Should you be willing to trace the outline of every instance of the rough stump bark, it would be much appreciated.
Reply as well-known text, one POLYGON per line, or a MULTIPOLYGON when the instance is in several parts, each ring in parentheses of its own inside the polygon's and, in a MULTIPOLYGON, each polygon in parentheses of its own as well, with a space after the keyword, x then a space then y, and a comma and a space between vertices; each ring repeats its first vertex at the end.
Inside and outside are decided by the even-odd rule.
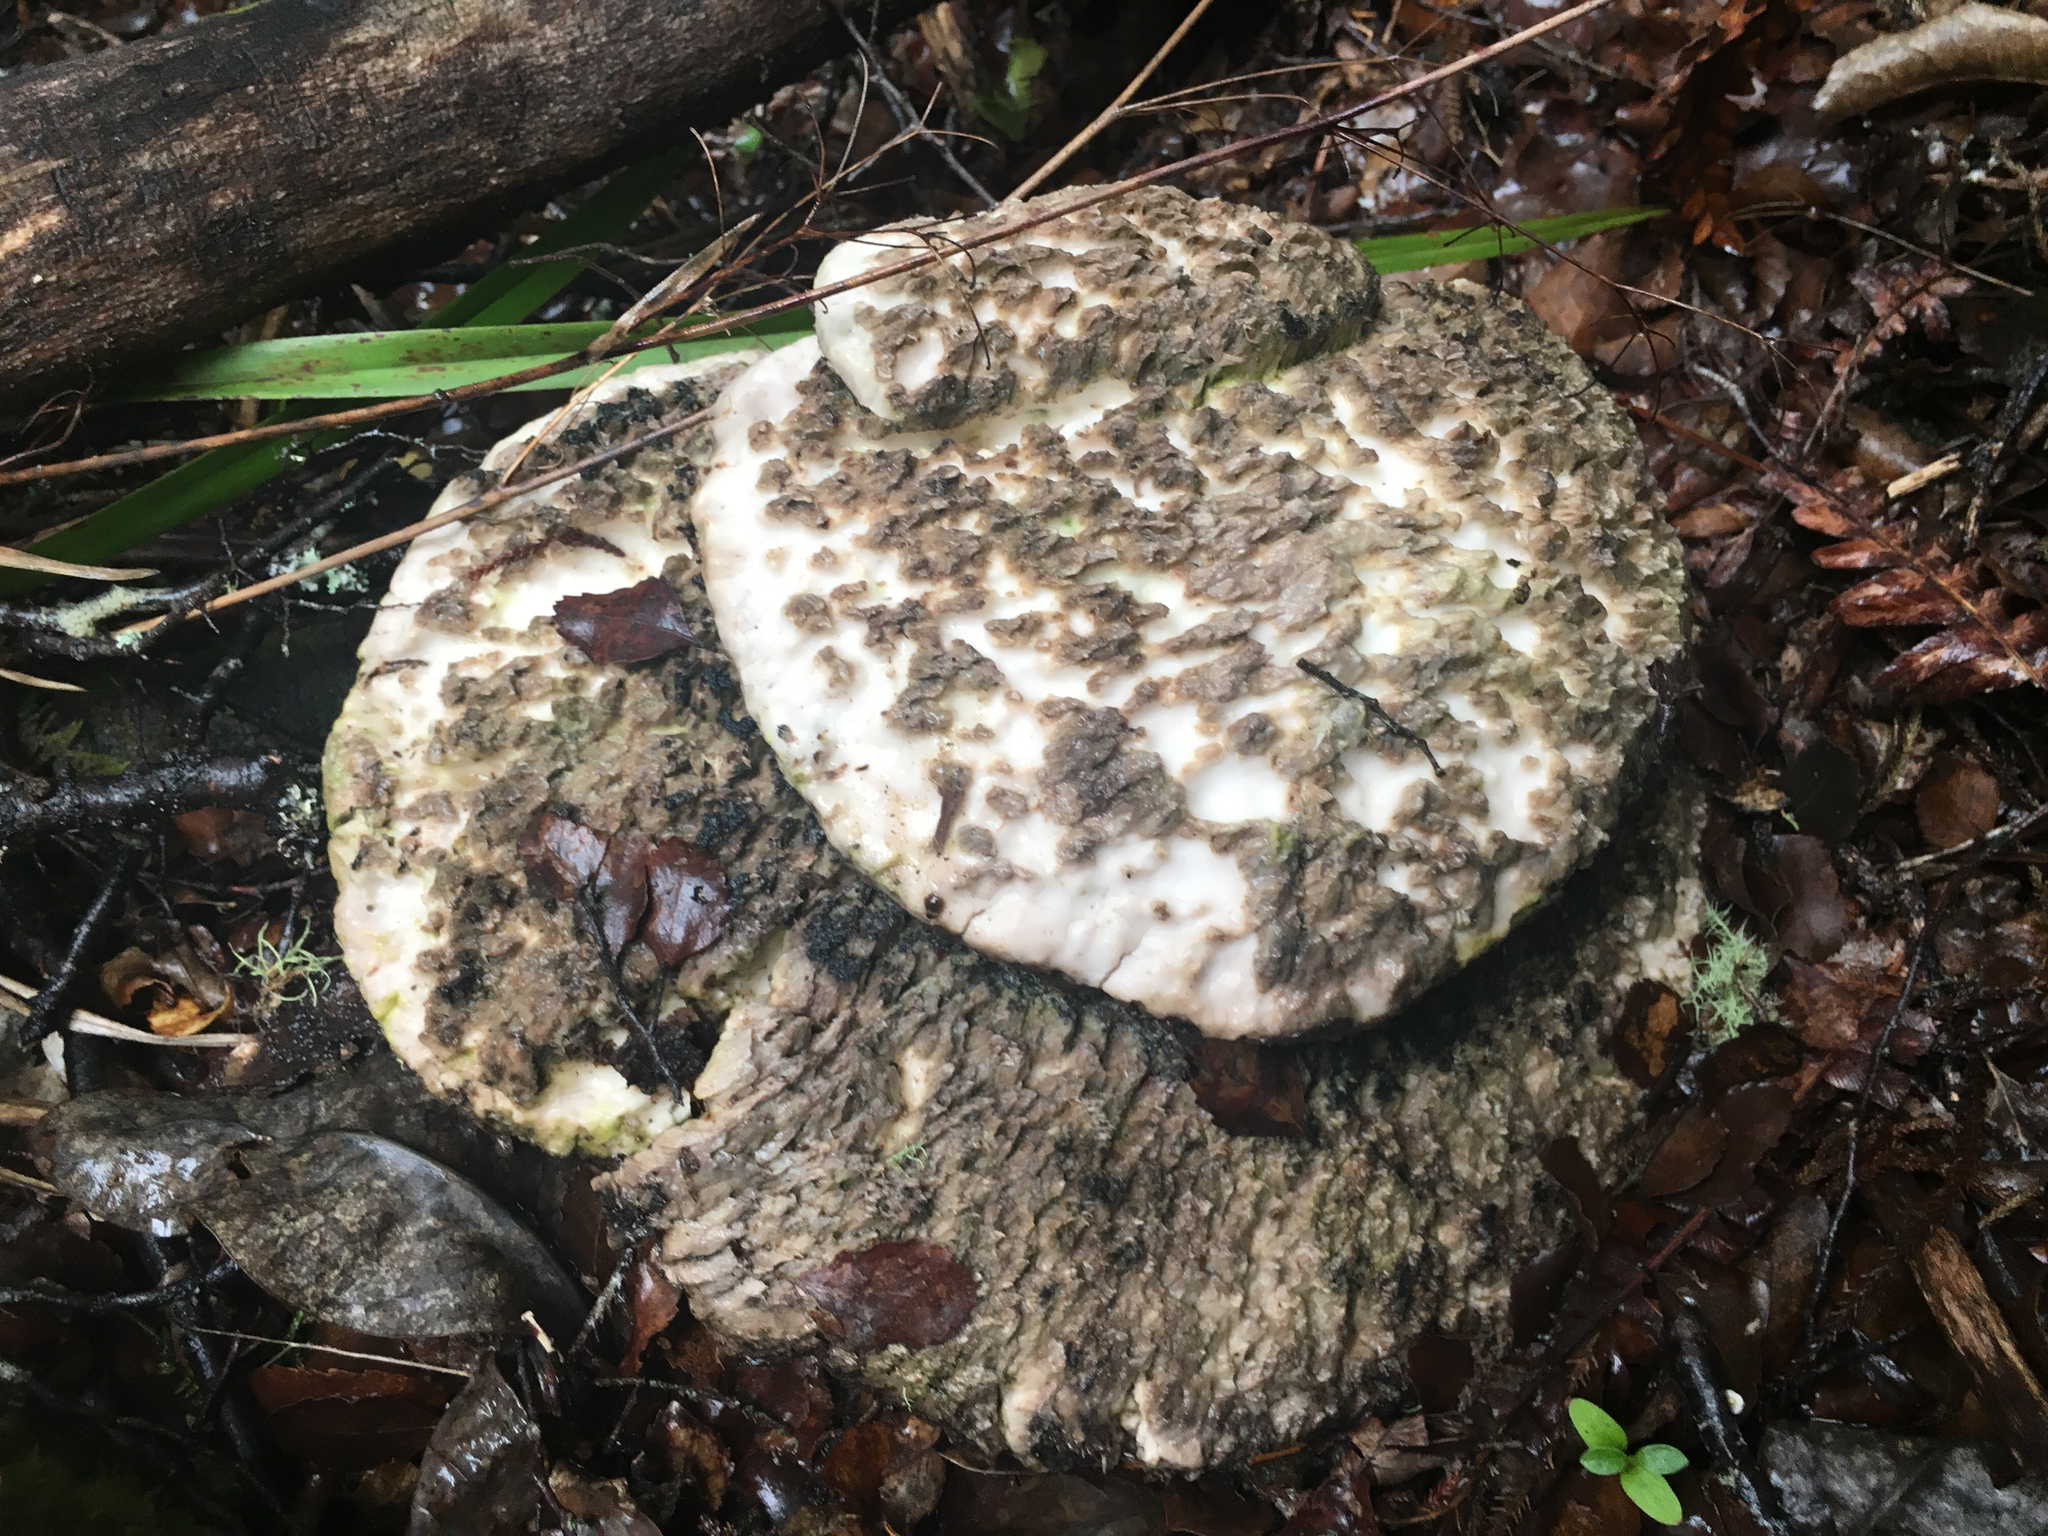
POLYGON ((1121 1459, 1193 1470, 1273 1448, 1404 1394, 1404 1348, 1423 1329, 1477 1328, 1482 1351, 1505 1344, 1510 1281, 1520 1264, 1563 1233, 1565 1202, 1537 1169, 1540 1151, 1557 1136, 1575 1137, 1596 1168, 1610 1172, 1635 1116, 1636 1091, 1615 1067, 1605 1043, 1625 990, 1645 974, 1678 980, 1697 913, 1698 795, 1677 781, 1657 786, 1630 831, 1509 940, 1386 1029, 1348 1041, 1287 1048, 1308 1082, 1305 1140, 1227 1134, 1197 1102, 1188 1040, 1140 1011, 978 955, 869 890, 840 888, 800 918, 754 999, 734 1007, 696 1089, 701 1113, 622 1166, 611 1185, 665 1229, 661 1256, 697 1314, 724 1338, 754 1350, 825 1348, 837 1367, 915 1405, 969 1442, 1047 1466, 1121 1459), (938 1245, 977 1277, 975 1304, 958 1334, 931 1347, 850 1348, 844 1324, 816 1304, 834 1258, 902 1241, 938 1245))

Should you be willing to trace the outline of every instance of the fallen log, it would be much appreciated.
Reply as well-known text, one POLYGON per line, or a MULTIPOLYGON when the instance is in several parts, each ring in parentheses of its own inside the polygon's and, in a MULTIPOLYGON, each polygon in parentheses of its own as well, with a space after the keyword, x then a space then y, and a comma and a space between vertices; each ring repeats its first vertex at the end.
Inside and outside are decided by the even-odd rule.
MULTIPOLYGON (((19 404, 225 328, 335 277, 374 252, 484 231, 509 212, 700 124, 719 122, 763 97, 771 87, 849 45, 827 0, 271 0, 164 36, 0 82, 0 399, 19 404)), ((913 8, 902 0, 879 6, 884 26, 913 8)))

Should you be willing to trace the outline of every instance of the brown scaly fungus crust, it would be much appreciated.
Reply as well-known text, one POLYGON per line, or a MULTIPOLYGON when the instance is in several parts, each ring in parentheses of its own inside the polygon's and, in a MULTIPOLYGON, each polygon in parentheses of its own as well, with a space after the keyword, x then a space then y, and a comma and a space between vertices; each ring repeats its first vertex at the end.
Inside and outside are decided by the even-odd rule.
MULTIPOLYGON (((699 480, 722 446, 706 432, 416 545, 395 581, 327 760, 344 949, 396 1048, 436 1091, 556 1149, 633 1153, 606 1183, 619 1211, 661 1234, 664 1264, 720 1338, 747 1351, 828 1348, 837 1367, 902 1396, 967 1442, 1046 1464, 1117 1459, 1194 1468, 1269 1449, 1398 1390, 1400 1347, 1420 1327, 1471 1325, 1497 1343, 1514 1266, 1560 1231, 1563 1213, 1535 1170, 1542 1146, 1570 1134, 1599 1169, 1616 1158, 1635 1096, 1603 1046, 1621 992, 1646 974, 1681 985, 1697 907, 1695 793, 1653 771, 1653 695, 1641 681, 1612 744, 1632 782, 1609 784, 1552 884, 1607 841, 1558 902, 1370 1036, 1272 1049, 1304 1086, 1299 1139, 1231 1135, 1201 1106, 1199 1041, 1191 1029, 1050 973, 983 954, 903 908, 840 853, 781 767, 788 741, 751 712, 691 539, 731 509, 699 480), (616 838, 682 838, 718 862, 729 910, 715 944, 668 969, 637 939, 623 944, 615 979, 578 901, 545 891, 518 845, 542 812, 616 838), (890 1241, 937 1244, 971 1275, 971 1306, 953 1333, 917 1345, 857 1340, 816 1303, 818 1270, 890 1241), (550 618, 561 596, 615 591, 654 576, 674 595, 695 642, 646 661, 600 665, 563 639, 550 618), (625 1005, 652 1026, 653 1055, 626 1022, 625 1005), (1609 842, 1628 788, 1643 798, 1609 842)), ((1393 292, 1354 350, 1291 367, 1363 377, 1359 392, 1403 452, 1426 459, 1427 483, 1374 538, 1426 562, 1449 523, 1433 496, 1468 517, 1515 426, 1418 443, 1400 429, 1452 393, 1470 409, 1547 413, 1572 476, 1633 487, 1636 461, 1580 373, 1514 304, 1473 290, 1393 292), (1497 360, 1508 380, 1467 399, 1440 362, 1497 360)), ((1449 759, 1442 789, 1412 742, 1373 727, 1355 700, 1324 698, 1298 718, 1222 729, 1265 761, 1318 739, 1366 748, 1422 785, 1409 837, 1457 840, 1461 716, 1430 708, 1449 678, 1517 663, 1457 652, 1350 674, 1449 759)), ((1227 662, 1251 630, 1236 616, 1156 636, 1128 603, 1066 586, 1031 641, 1127 624, 1127 652, 1257 687, 1262 669, 1227 662)), ((1356 832, 1297 811, 1294 854, 1265 866, 1220 843, 1263 905, 1262 942, 1344 904, 1315 873, 1362 858, 1356 832)), ((774 358, 733 384, 730 362, 620 396, 573 427, 575 454, 725 390, 728 408, 774 358)), ((859 405, 814 355, 797 370, 804 406, 883 453, 932 459, 943 435, 975 452, 966 423, 902 434, 859 405)), ((1152 749, 1100 715, 1082 682, 1074 708, 1027 712, 1060 745, 1030 793, 1059 799, 1062 761, 1114 762, 1152 749)), ((1272 378, 1210 388, 1190 410, 1215 410, 1220 437, 1317 410, 1272 378)), ((840 658, 870 668, 925 642, 883 614, 840 658)), ((1062 447, 1074 476, 1037 476, 1063 496, 1079 488, 1085 453, 1145 453, 1142 408, 1125 443, 1062 447)), ((1296 454, 1251 470, 1289 476, 1305 506, 1335 473, 1296 454)), ((1060 837, 1126 836, 1146 818, 1092 824, 1085 782, 1060 837)), ((974 779, 956 789, 955 843, 999 803, 974 779)), ((1077 515, 1107 520, 1060 536, 1086 546, 1128 539, 1106 497, 1077 515)), ((971 666, 910 704, 944 712, 974 697, 971 666)), ((1597 495, 1579 530, 1518 527, 1516 536, 1574 543, 1607 526, 1597 495)), ((1408 971, 1407 996, 1457 962, 1456 945, 1408 971)), ((878 528, 897 504, 887 492, 845 501, 878 528)), ((1641 560, 1652 608, 1676 588, 1663 568, 1641 560)), ((935 542, 914 518, 890 556, 935 542)), ((1172 443, 1212 481, 1222 459, 1172 443)), ((1497 842, 1461 855, 1490 872, 1497 842)))

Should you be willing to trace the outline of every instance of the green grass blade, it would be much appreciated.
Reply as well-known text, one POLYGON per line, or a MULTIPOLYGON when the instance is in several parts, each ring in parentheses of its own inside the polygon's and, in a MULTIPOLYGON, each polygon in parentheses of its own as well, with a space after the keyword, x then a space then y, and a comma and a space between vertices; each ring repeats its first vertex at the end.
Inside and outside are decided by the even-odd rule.
POLYGON ((1382 275, 1522 253, 1546 244, 1560 244, 1606 230, 1621 228, 1664 215, 1667 210, 1655 206, 1611 209, 1523 221, 1524 235, 1497 224, 1355 241, 1358 248, 1382 275))
MULTIPOLYGON (((255 489, 285 467, 286 442, 274 441, 210 450, 97 511, 73 526, 30 545, 31 553, 97 565, 255 489)), ((584 204, 525 250, 527 256, 621 237, 682 164, 687 151, 679 146, 642 159, 618 172, 584 204)), ((572 259, 529 267, 500 267, 436 314, 444 328, 470 324, 501 326, 518 323, 564 288, 583 268, 572 259)), ((34 573, 0 569, 0 596, 18 593, 49 579, 34 573)), ((290 416, 321 414, 324 402, 304 401, 283 408, 290 416)), ((338 439, 332 434, 298 442, 297 452, 314 451, 338 439)))
MULTIPOLYGON (((551 325, 495 326, 316 336, 246 344, 183 356, 170 371, 127 392, 126 399, 183 400, 234 398, 362 400, 405 397, 484 382, 569 356, 601 337, 609 327, 601 322, 551 325)), ((784 345, 810 333, 809 312, 800 311, 739 333, 678 342, 624 358, 622 371, 752 347, 784 345)), ((573 388, 605 376, 609 363, 514 386, 515 391, 573 388)))

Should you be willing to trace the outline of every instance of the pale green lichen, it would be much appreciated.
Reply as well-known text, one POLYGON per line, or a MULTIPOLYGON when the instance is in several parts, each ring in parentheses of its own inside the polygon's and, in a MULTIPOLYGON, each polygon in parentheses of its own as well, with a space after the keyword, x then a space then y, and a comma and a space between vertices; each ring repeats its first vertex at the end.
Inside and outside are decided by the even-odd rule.
POLYGON ((1776 1007, 1763 988, 1773 960, 1766 946, 1733 923, 1717 906, 1705 907, 1702 926, 1709 940, 1707 952, 1691 961, 1690 1004, 1701 1032, 1712 1046, 1725 1044, 1756 1022, 1774 1020, 1776 1007))

